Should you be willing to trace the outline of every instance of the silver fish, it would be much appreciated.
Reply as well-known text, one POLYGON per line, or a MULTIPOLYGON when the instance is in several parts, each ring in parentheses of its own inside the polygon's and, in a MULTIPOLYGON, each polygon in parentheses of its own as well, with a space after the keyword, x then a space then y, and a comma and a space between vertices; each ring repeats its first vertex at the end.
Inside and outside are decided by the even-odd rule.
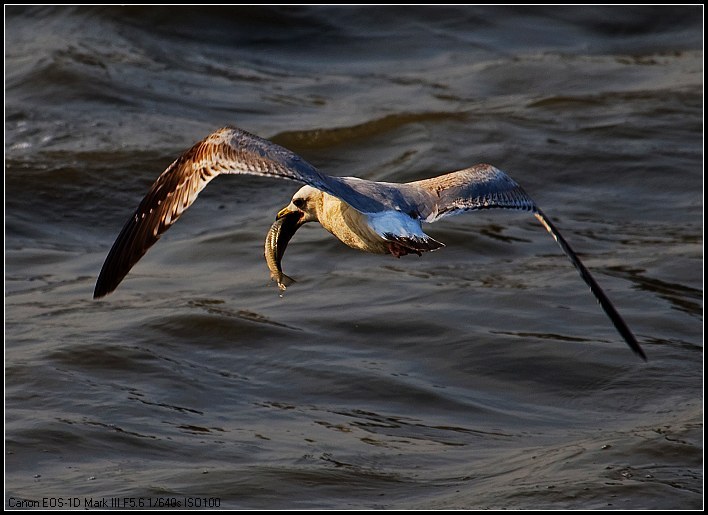
POLYGON ((301 213, 294 212, 278 217, 272 225, 266 236, 264 256, 270 272, 271 279, 277 283, 281 291, 285 290, 287 286, 295 282, 292 278, 284 274, 281 266, 281 262, 289 241, 302 224, 301 221, 301 213))

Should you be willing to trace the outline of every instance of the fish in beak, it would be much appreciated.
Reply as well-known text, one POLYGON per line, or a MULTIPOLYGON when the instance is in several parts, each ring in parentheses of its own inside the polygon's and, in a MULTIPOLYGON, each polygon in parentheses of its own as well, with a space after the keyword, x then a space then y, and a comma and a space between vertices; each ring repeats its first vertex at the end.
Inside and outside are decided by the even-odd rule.
POLYGON ((298 210, 292 210, 289 205, 278 212, 275 220, 267 234, 265 242, 265 249, 264 254, 270 273, 271 279, 277 283, 281 291, 294 282, 294 280, 282 272, 281 262, 289 241, 302 224, 303 212, 298 210))

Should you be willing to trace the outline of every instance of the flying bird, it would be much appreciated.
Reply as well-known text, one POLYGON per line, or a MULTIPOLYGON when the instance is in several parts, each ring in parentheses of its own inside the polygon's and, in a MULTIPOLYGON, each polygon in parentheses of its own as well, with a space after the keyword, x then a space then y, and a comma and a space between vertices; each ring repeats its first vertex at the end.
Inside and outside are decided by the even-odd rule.
POLYGON ((305 184, 292 198, 291 202, 279 212, 266 240, 266 258, 273 277, 283 289, 291 280, 283 274, 280 265, 284 246, 299 227, 307 222, 317 222, 348 246, 362 251, 398 257, 437 250, 445 245, 423 232, 422 223, 432 223, 448 216, 470 211, 498 208, 530 211, 552 236, 580 274, 618 331, 633 351, 646 361, 646 356, 629 327, 581 260, 551 221, 519 185, 504 172, 489 164, 482 164, 436 177, 407 183, 376 182, 353 177, 337 177, 324 174, 296 154, 272 142, 237 128, 227 127, 216 131, 178 157, 157 179, 119 234, 103 265, 94 290, 94 298, 100 298, 112 292, 145 253, 194 201, 207 184, 219 174, 247 174, 293 180, 305 184))

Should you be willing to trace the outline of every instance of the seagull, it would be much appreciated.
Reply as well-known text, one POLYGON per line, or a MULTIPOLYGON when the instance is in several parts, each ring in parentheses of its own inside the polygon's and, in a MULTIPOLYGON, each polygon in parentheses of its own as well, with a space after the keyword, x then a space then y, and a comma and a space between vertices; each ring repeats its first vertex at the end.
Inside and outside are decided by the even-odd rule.
POLYGON ((348 246, 362 251, 398 257, 437 250, 445 245, 423 232, 422 223, 432 223, 449 216, 465 212, 499 208, 530 211, 551 235, 580 274, 619 333, 634 352, 646 361, 646 356, 634 335, 605 293, 557 228, 520 186, 504 172, 489 164, 478 164, 468 168, 427 179, 406 183, 376 182, 354 177, 337 177, 324 174, 296 154, 272 142, 235 127, 225 127, 214 132, 178 157, 157 179, 121 231, 109 252, 98 277, 93 298, 100 298, 114 291, 130 270, 194 201, 211 180, 222 174, 246 174, 292 180, 305 185, 295 193, 289 205, 279 212, 276 218, 297 217, 297 226, 310 222, 317 222, 348 246))

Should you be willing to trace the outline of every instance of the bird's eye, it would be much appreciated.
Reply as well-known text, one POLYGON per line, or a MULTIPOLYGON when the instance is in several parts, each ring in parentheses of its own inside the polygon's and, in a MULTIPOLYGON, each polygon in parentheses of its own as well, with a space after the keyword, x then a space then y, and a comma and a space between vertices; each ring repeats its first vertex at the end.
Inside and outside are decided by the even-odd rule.
POLYGON ((305 199, 301 198, 298 198, 293 200, 293 203, 296 207, 300 209, 304 208, 305 204, 306 204, 305 199))

